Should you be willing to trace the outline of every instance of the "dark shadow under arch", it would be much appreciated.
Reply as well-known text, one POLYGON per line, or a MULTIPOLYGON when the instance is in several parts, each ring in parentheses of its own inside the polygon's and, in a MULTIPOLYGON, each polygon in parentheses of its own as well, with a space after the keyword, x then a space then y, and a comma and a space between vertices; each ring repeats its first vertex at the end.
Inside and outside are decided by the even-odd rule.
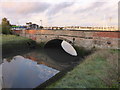
POLYGON ((44 48, 59 48, 63 40, 59 39, 54 39, 49 41, 45 44, 44 48))
POLYGON ((70 53, 65 52, 61 45, 61 44, 63 40, 59 39, 55 39, 48 41, 45 45, 44 47, 47 54, 48 56, 49 54, 49 58, 50 57, 56 61, 59 62, 69 62, 78 60, 78 56, 74 56, 69 54, 70 53))

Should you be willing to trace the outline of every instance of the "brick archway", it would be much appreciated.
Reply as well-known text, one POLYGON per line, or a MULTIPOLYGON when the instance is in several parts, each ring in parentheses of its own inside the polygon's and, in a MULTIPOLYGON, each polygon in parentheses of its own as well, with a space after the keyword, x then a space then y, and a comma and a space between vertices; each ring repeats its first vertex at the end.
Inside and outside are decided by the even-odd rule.
POLYGON ((73 41, 71 40, 65 39, 67 38, 58 37, 54 37, 50 39, 45 42, 46 45, 49 41, 57 39, 66 41, 67 42, 73 46, 73 41))

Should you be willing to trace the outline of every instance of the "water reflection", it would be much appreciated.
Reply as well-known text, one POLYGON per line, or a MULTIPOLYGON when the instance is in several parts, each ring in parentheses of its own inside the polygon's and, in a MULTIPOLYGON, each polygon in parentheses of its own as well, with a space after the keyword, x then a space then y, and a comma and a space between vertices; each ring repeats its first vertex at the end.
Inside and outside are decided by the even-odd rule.
MULTIPOLYGON (((44 53, 44 49, 43 51, 41 50, 35 50, 35 51, 28 53, 27 53, 23 55, 22 56, 26 58, 30 59, 36 62, 38 63, 36 64, 43 64, 49 67, 51 67, 60 71, 64 70, 65 69, 70 66, 72 66, 68 63, 61 63, 56 60, 55 61, 52 57, 51 59, 51 56, 47 55, 45 51, 44 53), (41 53, 41 51, 42 51, 42 52, 41 53)), ((54 54, 54 52, 50 53, 55 56, 53 57, 56 57, 56 59, 60 58, 58 56, 57 58, 54 54)), ((48 49, 48 51, 49 51, 49 50, 48 49)))
POLYGON ((37 64, 37 62, 31 60, 23 57, 21 56, 15 56, 11 61, 7 61, 5 58, 4 63, 2 63, 2 67, 3 73, 2 71, 3 75, 2 73, 3 77, 3 89, 4 87, 7 88, 34 88, 38 86, 39 85, 52 77, 56 74, 60 72, 59 71, 55 69, 49 67, 43 64, 37 64))
POLYGON ((72 45, 67 42, 63 40, 61 44, 62 47, 65 51, 66 52, 70 54, 70 55, 77 56, 77 52, 76 51, 73 47, 72 45))
POLYGON ((40 85, 58 73, 61 72, 66 69, 70 68, 74 66, 79 62, 79 57, 74 55, 70 55, 70 54, 65 52, 62 46, 61 47, 62 40, 56 40, 53 42, 51 42, 46 45, 45 49, 39 49, 35 50, 25 53, 19 55, 19 57, 16 53, 17 56, 12 56, 5 59, 4 58, 4 62, 0 65, 1 66, 0 69, 2 72, 2 74, 0 76, 0 81, 3 88, 34 88, 40 85), (78 62, 76 62, 77 60, 78 62), (3 83, 1 82, 3 81, 3 83), (3 80, 2 79, 3 77, 3 80))
POLYGON ((2 81, 3 83, 2 78, 2 65, 0 65, 0 90, 2 89, 2 81))

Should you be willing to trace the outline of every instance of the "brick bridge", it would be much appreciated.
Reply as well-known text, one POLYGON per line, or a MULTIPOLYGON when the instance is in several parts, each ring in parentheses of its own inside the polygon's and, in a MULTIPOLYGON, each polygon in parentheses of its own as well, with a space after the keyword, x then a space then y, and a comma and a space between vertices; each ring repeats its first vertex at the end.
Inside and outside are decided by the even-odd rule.
POLYGON ((61 39, 66 41, 77 46, 81 46, 87 48, 87 49, 96 48, 107 48, 116 49, 120 49, 118 45, 118 43, 120 40, 120 31, 95 31, 89 30, 91 31, 85 30, 78 30, 80 31, 76 30, 15 30, 13 31, 17 33, 21 36, 24 36, 32 39, 38 42, 45 42, 45 43, 51 40, 56 39, 61 39))

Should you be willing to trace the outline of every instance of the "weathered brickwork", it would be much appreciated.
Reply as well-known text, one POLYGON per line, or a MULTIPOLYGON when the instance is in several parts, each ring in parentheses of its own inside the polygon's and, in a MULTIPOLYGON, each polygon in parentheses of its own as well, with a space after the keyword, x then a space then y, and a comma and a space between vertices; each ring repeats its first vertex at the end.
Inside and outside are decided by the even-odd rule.
POLYGON ((118 45, 118 43, 120 40, 120 32, 118 31, 114 32, 116 31, 88 31, 84 30, 80 31, 75 30, 77 31, 71 30, 26 30, 22 31, 23 30, 19 31, 14 31, 17 33, 21 35, 21 36, 25 36, 32 39, 37 41, 38 42, 47 42, 53 39, 62 39, 68 41, 68 42, 73 44, 77 46, 81 46, 89 49, 94 48, 107 48, 120 49, 118 45))

